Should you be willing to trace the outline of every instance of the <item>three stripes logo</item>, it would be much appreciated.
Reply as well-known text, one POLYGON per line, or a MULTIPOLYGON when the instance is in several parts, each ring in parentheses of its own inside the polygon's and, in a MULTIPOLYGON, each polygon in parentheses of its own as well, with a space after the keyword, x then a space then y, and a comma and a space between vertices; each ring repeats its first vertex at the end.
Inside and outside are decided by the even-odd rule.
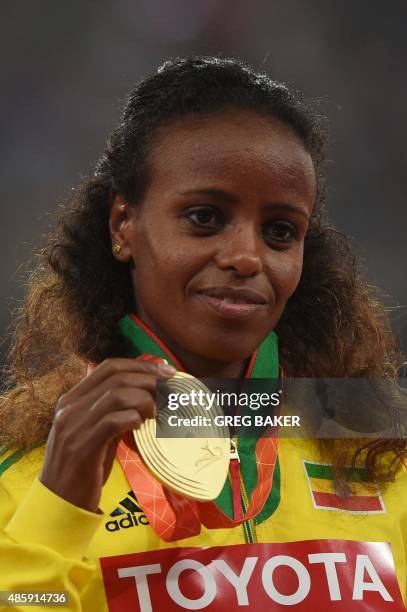
POLYGON ((149 521, 137 503, 137 501, 134 493, 131 489, 125 498, 120 501, 118 507, 113 510, 109 515, 114 518, 105 523, 105 527, 107 531, 114 532, 134 527, 149 525, 149 521))

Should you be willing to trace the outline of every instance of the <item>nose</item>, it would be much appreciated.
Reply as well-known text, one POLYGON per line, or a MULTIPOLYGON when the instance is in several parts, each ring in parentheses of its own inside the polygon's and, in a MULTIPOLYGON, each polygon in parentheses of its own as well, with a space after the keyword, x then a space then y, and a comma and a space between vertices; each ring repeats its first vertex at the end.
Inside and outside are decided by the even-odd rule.
POLYGON ((217 255, 216 260, 217 265, 223 270, 232 270, 240 276, 245 277, 255 276, 261 272, 263 267, 262 258, 262 251, 263 245, 256 228, 246 221, 234 229, 233 235, 225 236, 225 240, 217 255))

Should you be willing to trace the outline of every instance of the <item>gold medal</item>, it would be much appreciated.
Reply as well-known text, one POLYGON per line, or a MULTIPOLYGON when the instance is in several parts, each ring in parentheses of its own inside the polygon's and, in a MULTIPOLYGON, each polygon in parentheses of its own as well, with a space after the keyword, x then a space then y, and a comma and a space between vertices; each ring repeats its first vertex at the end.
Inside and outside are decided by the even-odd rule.
MULTIPOLYGON (((179 406, 175 412, 169 408, 167 403, 158 410, 157 419, 147 419, 133 434, 141 458, 152 474, 165 486, 169 489, 185 497, 200 501, 207 501, 215 499, 221 491, 227 477, 230 458, 230 440, 228 428, 222 425, 217 425, 215 418, 223 416, 223 411, 215 401, 209 411, 203 399, 198 403, 189 402, 186 406, 179 406), (168 423, 169 415, 176 416, 182 424, 186 419, 199 423, 206 423, 204 428, 179 425, 182 431, 178 430, 178 437, 157 437, 157 423, 168 423)), ((193 391, 204 391, 200 398, 207 398, 212 393, 201 381, 186 373, 179 372, 165 382, 171 393, 178 394, 189 394, 193 391)))

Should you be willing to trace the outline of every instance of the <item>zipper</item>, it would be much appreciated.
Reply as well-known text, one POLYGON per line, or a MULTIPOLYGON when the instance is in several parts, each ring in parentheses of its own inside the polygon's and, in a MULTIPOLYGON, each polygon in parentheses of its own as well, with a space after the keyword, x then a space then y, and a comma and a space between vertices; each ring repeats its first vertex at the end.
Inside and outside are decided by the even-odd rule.
MULTIPOLYGON (((239 520, 247 511, 249 503, 247 492, 244 483, 240 468, 240 459, 237 447, 237 436, 231 439, 230 462, 230 467, 232 486, 234 516, 235 520, 239 520)), ((243 530, 246 543, 253 543, 257 542, 257 538, 254 521, 253 519, 248 519, 242 523, 243 530)))
POLYGON ((243 516, 243 511, 241 495, 241 490, 240 481, 241 477, 240 472, 240 459, 238 454, 237 447, 235 442, 232 438, 230 441, 230 470, 232 485, 233 512, 234 516, 234 520, 241 520, 243 516))
MULTIPOLYGON (((242 524, 245 536, 246 542, 249 543, 257 543, 257 536, 255 526, 254 519, 248 519, 242 524)), ((241 495, 244 515, 246 513, 248 508, 249 502, 247 492, 244 483, 243 478, 240 472, 240 483, 241 495)))

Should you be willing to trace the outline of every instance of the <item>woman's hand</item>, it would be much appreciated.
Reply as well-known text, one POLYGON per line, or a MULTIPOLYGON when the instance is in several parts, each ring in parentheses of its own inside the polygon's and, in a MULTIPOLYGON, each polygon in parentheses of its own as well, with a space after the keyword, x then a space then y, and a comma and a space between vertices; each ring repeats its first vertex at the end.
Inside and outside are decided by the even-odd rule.
POLYGON ((75 505, 94 512, 98 511, 102 488, 110 473, 118 444, 123 433, 138 428, 145 419, 155 417, 156 409, 154 397, 157 378, 168 378, 175 374, 175 369, 162 363, 132 359, 113 358, 105 361, 99 365, 85 378, 59 399, 46 447, 45 461, 40 477, 41 482, 48 488, 64 499, 75 505))

